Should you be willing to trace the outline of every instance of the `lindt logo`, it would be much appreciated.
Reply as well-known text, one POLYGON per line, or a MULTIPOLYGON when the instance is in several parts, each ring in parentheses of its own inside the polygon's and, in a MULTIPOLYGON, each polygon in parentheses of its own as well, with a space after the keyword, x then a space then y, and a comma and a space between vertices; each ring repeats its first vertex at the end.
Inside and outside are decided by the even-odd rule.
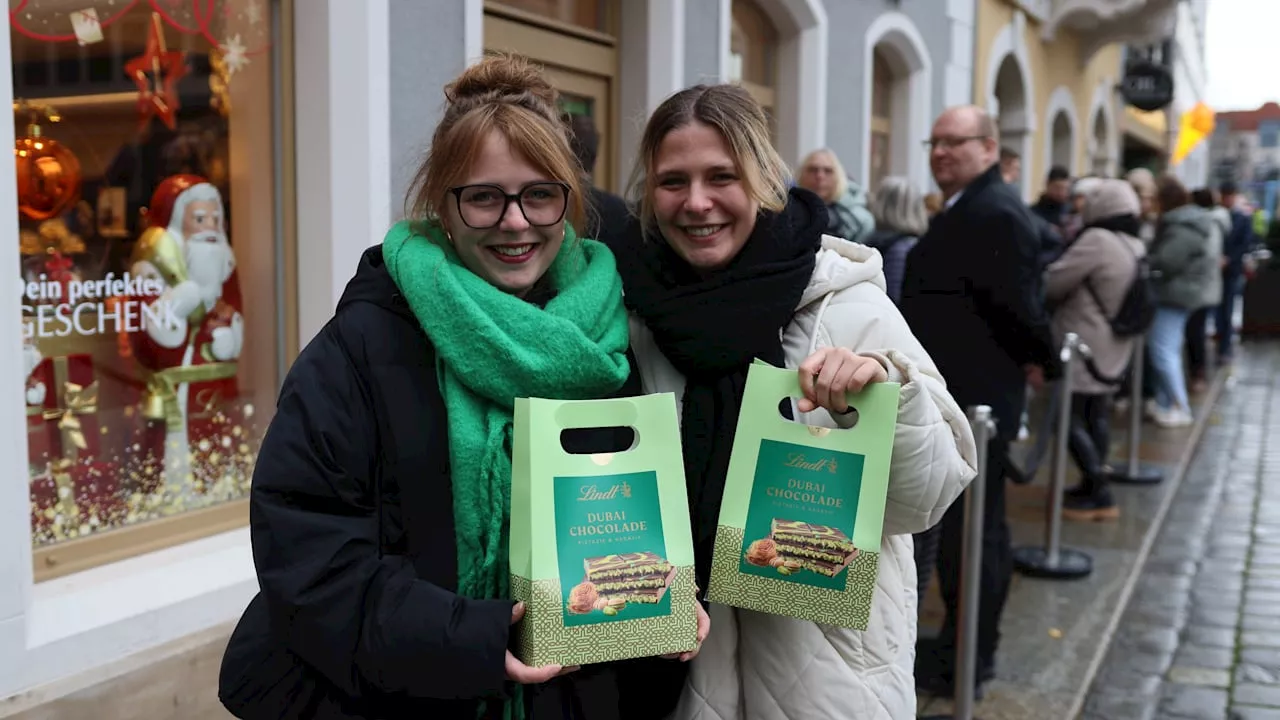
POLYGON ((630 498, 633 493, 629 485, 625 481, 619 484, 616 484, 606 491, 601 491, 597 485, 583 486, 578 501, 583 502, 610 500, 616 500, 620 496, 624 498, 630 498))
POLYGON ((808 460, 804 454, 794 453, 788 456, 788 460, 784 465, 787 467, 799 468, 814 471, 821 471, 825 469, 834 474, 838 472, 838 465, 836 460, 827 458, 821 459, 815 462, 808 460))

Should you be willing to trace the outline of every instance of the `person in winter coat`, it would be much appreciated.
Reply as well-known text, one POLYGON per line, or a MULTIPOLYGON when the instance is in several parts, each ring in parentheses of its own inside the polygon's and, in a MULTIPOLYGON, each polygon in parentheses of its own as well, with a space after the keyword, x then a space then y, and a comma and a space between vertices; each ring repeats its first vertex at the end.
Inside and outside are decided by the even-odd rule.
POLYGON ((1047 174, 1045 189, 1036 203, 1031 206, 1032 213, 1048 222, 1064 234, 1065 223, 1070 210, 1069 204, 1072 184, 1070 173, 1063 165, 1053 165, 1047 174))
POLYGON ((1238 297, 1242 294, 1247 274, 1245 270, 1246 263, 1245 259, 1260 243, 1260 232, 1256 232, 1255 227, 1248 215, 1240 209, 1240 195, 1238 186, 1232 182, 1225 182, 1221 187, 1220 195, 1221 205, 1218 212, 1225 212, 1228 223, 1223 246, 1224 263, 1222 268, 1223 298, 1215 313, 1217 355, 1216 359, 1219 364, 1228 364, 1232 361, 1234 332, 1233 317, 1238 297))
MULTIPOLYGON (((998 161, 999 127, 989 113, 975 106, 959 106, 946 109, 934 123, 929 141, 932 177, 946 198, 946 209, 931 222, 930 228, 909 255, 900 305, 908 325, 936 363, 960 406, 990 405, 998 429, 988 444, 985 504, 980 515, 984 524, 975 681, 979 687, 995 676, 1000 622, 1013 574, 1011 535, 1006 516, 1005 477, 1016 473, 1008 451, 1018 432, 1028 384, 1037 388, 1058 372, 1049 318, 1044 309, 1042 269, 1036 259, 1039 242, 1029 210, 1013 187, 1004 182, 998 161)), ((922 639, 918 646, 917 684, 933 695, 953 695, 965 514, 964 505, 956 504, 942 520, 937 574, 947 612, 938 638, 922 639)))
POLYGON ((1071 187, 1070 206, 1064 220, 1062 237, 1065 244, 1073 242, 1085 224, 1083 207, 1086 198, 1102 178, 1094 176, 1085 176, 1075 180, 1071 187))
POLYGON ((872 199, 871 208, 877 229, 862 242, 880 252, 883 261, 887 294, 896 304, 900 297, 907 256, 918 240, 928 230, 928 219, 921 193, 904 177, 888 177, 883 180, 872 199))
POLYGON ((808 154, 800 165, 798 185, 817 194, 826 204, 828 212, 828 232, 835 236, 860 243, 876 228, 874 218, 867 206, 866 194, 861 187, 851 180, 834 152, 828 149, 819 149, 808 154))
POLYGON ((868 247, 829 235, 823 199, 801 187, 787 191, 787 169, 771 144, 765 112, 745 90, 733 85, 700 85, 680 91, 659 106, 644 130, 629 194, 640 212, 617 256, 632 321, 632 343, 645 392, 674 392, 680 404, 683 451, 692 509, 697 567, 704 579, 709 574, 713 541, 748 368, 755 359, 796 370, 805 395, 787 408, 795 421, 828 428, 850 423, 846 395, 874 382, 902 383, 875 599, 867 632, 847 630, 784 617, 712 605, 713 632, 695 662, 675 719, 914 718, 916 704, 912 681, 912 649, 916 623, 916 579, 910 536, 935 524, 975 474, 975 448, 966 416, 952 399, 934 365, 885 294, 881 257, 868 247))
POLYGON ((1156 407, 1152 411, 1156 423, 1164 427, 1182 427, 1191 424, 1192 418, 1183 366, 1185 326, 1191 313, 1197 309, 1218 304, 1222 296, 1220 265, 1222 236, 1216 221, 1203 209, 1191 203, 1188 191, 1176 177, 1166 176, 1159 181, 1157 195, 1160 212, 1155 238, 1148 249, 1158 310, 1149 335, 1149 350, 1157 377, 1156 407))
MULTIPOLYGON (((1187 374, 1191 381, 1190 390, 1193 394, 1202 392, 1207 388, 1208 358, 1207 324, 1210 314, 1215 308, 1206 306, 1195 309, 1189 316, 1184 333, 1184 339, 1186 350, 1187 374)), ((1203 210, 1213 219, 1219 233, 1225 239, 1231 230, 1232 223, 1229 211, 1219 205, 1215 191, 1207 187, 1194 190, 1191 194, 1192 202, 1203 210)))
POLYGON ((1092 363, 1078 362, 1072 366, 1071 423, 1068 448, 1081 472, 1081 483, 1065 493, 1062 516, 1075 521, 1118 519, 1120 513, 1106 479, 1109 452, 1111 402, 1132 356, 1134 339, 1115 336, 1110 325, 1134 280, 1138 261, 1147 251, 1137 236, 1141 226, 1139 197, 1127 182, 1117 179, 1097 179, 1082 202, 1082 230, 1057 261, 1048 266, 1045 282, 1047 297, 1054 310, 1051 321, 1056 341, 1060 343, 1067 333, 1076 333, 1092 351, 1092 363))
MULTIPOLYGON (((582 221, 583 179, 556 108, 556 92, 538 70, 523 60, 499 55, 472 66, 445 89, 448 102, 408 202, 407 221, 394 225, 381 245, 366 250, 334 316, 301 353, 285 381, 256 466, 251 497, 251 531, 260 591, 246 610, 224 653, 219 698, 235 716, 251 720, 418 720, 655 718, 668 713, 678 697, 687 665, 658 658, 584 668, 526 667, 508 648, 524 607, 510 599, 507 550, 513 401, 517 397, 588 399, 639 393, 628 359, 628 323, 615 262, 604 245, 577 237, 566 218, 582 221)), ((582 452, 604 447, 608 438, 591 431, 566 441, 582 452)))
POLYGON ((1141 215, 1143 223, 1140 239, 1147 243, 1153 240, 1155 236, 1155 225, 1158 218, 1157 185, 1155 177, 1151 171, 1145 168, 1134 168, 1126 173, 1125 178, 1138 194, 1141 205, 1141 215))

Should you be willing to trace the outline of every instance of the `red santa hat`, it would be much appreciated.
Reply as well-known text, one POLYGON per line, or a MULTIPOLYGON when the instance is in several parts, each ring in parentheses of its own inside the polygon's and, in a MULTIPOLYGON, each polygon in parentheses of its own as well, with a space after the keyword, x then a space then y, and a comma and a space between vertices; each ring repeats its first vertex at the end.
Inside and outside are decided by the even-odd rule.
POLYGON ((215 201, 221 210, 222 202, 220 191, 203 177, 190 174, 180 174, 167 177, 161 181, 154 191, 146 216, 149 227, 162 227, 167 229, 180 239, 185 240, 182 234, 182 224, 186 208, 189 203, 196 200, 215 201))

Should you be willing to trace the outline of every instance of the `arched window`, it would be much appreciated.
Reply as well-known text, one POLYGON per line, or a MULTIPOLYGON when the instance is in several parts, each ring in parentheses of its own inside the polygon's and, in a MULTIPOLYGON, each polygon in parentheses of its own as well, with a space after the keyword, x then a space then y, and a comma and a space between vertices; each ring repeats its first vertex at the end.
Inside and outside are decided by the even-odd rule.
MULTIPOLYGON (((997 107, 997 118, 1001 142, 1003 146, 1015 151, 1025 159, 1030 155, 1028 141, 1031 135, 1028 125, 1028 91, 1020 70, 1017 57, 1010 52, 1001 59, 995 80, 994 91, 997 107)), ((1020 175, 1016 183, 1020 194, 1025 195, 1028 186, 1026 171, 1020 175)))
POLYGON ((729 80, 742 85, 769 114, 772 134, 776 137, 776 100, 778 33, 772 21, 753 0, 732 0, 732 15, 729 80))
POLYGON ((1051 166, 1059 166, 1067 168, 1069 172, 1074 172, 1075 163, 1074 132, 1071 122, 1066 112, 1059 111, 1054 117, 1051 126, 1051 149, 1049 161, 1051 166))

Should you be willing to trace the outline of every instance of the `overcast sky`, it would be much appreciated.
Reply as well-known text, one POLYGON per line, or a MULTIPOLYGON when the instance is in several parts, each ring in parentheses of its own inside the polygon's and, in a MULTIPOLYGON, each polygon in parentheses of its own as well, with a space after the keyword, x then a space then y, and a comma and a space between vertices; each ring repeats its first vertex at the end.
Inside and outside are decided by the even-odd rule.
POLYGON ((1280 101, 1280 0, 1209 0, 1207 4, 1206 39, 1206 60, 1208 77, 1207 102, 1216 111, 1254 109, 1268 100, 1280 101))

